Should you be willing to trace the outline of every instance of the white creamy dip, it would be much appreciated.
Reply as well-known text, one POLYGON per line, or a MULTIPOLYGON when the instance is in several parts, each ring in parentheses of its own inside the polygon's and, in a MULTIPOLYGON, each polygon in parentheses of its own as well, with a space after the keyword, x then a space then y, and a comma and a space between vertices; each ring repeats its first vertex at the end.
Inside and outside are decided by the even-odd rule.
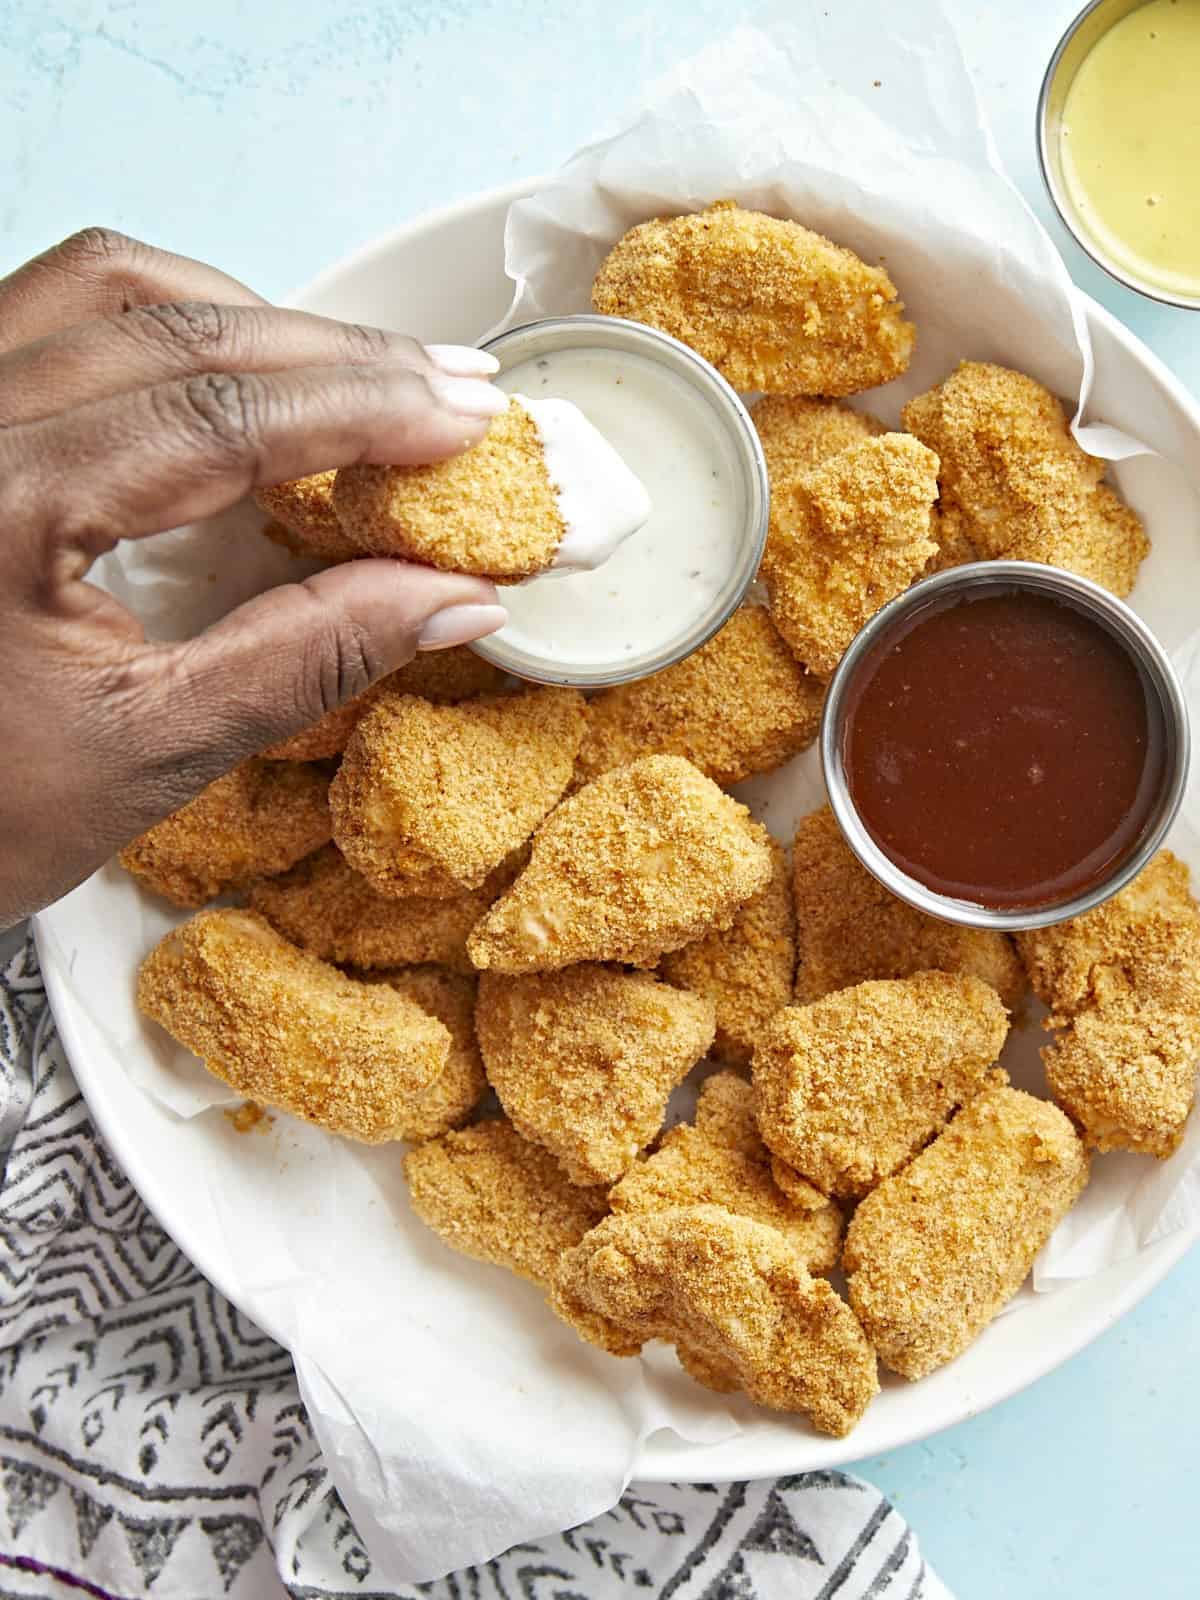
POLYGON ((558 398, 534 398, 518 393, 513 396, 532 418, 540 436, 548 472, 566 528, 550 569, 554 574, 593 570, 608 560, 624 540, 643 526, 651 514, 651 500, 644 486, 602 434, 574 403, 558 398))
POLYGON ((647 491, 652 508, 647 521, 596 570, 544 577, 503 590, 510 621, 495 640, 566 665, 589 666, 639 655, 689 632, 727 583, 739 557, 739 464, 731 437, 705 398, 683 378, 651 359, 599 346, 554 351, 513 366, 492 381, 532 406, 547 398, 571 401, 600 432, 647 491))

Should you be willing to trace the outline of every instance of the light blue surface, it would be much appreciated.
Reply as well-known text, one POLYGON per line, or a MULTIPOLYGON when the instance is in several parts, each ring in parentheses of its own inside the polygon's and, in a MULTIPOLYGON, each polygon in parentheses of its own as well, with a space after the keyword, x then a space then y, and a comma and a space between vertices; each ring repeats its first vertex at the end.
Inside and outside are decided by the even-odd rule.
MULTIPOLYGON (((614 0, 589 8, 570 0, 301 0, 272 7, 249 0, 159 0, 0 0, 1 270, 83 224, 102 222, 215 262, 269 295, 282 295, 352 247, 419 210, 555 164, 621 108, 635 86, 752 11, 729 0, 614 0)), ((1195 1600, 1200 1591, 1191 1447, 1200 1430, 1200 1389, 1194 1368, 1200 1312, 1200 1254, 1193 1254, 1147 1302, 1071 1364, 993 1412, 927 1442, 863 1463, 860 1469, 898 1502, 959 1600, 1195 1600)), ((1014 0, 986 7, 950 2, 1004 161, 1043 219, 1050 220, 1033 157, 1034 106, 1043 63, 1074 9, 1071 0, 1014 0)), ((1200 390, 1200 316, 1154 306, 1113 285, 1055 228, 1076 279, 1144 337, 1191 388, 1200 390)), ((885 7, 860 4, 865 56, 885 7)))

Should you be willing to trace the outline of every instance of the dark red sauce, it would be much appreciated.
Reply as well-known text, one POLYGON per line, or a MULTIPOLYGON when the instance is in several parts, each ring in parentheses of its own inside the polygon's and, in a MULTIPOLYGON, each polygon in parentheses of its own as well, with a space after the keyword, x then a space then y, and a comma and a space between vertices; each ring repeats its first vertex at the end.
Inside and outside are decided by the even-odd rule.
POLYGON ((1154 812, 1166 777, 1166 744, 1161 708, 1134 657, 1100 622, 1059 600, 1014 589, 958 599, 913 615, 902 635, 892 635, 864 659, 849 687, 841 756, 853 805, 876 844, 908 875, 941 894, 997 908, 1046 906, 1070 898, 1107 878, 1137 843, 1154 812))

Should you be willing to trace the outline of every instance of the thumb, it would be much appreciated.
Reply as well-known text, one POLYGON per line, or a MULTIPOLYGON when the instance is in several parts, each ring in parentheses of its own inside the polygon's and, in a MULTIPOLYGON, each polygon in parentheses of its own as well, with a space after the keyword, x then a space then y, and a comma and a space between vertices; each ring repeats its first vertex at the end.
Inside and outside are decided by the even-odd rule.
POLYGON ((168 741, 179 761, 197 773, 221 774, 238 761, 316 724, 324 715, 410 660, 417 650, 442 648, 480 638, 503 626, 508 617, 491 582, 387 559, 348 562, 254 598, 193 640, 166 649, 167 670, 160 679, 161 711, 172 731, 168 741))

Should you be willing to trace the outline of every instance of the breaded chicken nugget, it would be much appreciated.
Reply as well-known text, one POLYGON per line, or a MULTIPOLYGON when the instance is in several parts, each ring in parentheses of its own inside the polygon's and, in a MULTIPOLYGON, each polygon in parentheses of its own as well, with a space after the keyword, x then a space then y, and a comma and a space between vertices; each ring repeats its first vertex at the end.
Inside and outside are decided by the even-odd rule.
POLYGON ((768 538, 760 571, 767 588, 771 617, 799 660, 815 675, 829 677, 857 630, 879 609, 916 579, 936 548, 930 536, 930 512, 937 495, 937 456, 905 434, 888 433, 849 448, 773 490, 768 538))
POLYGON ((1001 1073, 995 1082, 966 1106, 943 1133, 903 1171, 885 1181, 861 1203, 848 1228, 843 1256, 851 1305, 886 1366, 908 1379, 921 1378, 962 1353, 1017 1291, 1050 1234, 1081 1193, 1088 1178, 1088 1160, 1082 1144, 1064 1114, 1046 1102, 1007 1086, 1001 1073))
POLYGON ((988 363, 964 362, 943 384, 909 401, 903 411, 904 426, 939 455, 942 510, 960 519, 957 532, 984 559, 1024 559, 1060 566, 1096 581, 1120 596, 1128 595, 1150 546, 1139 517, 1101 480, 1106 463, 1088 456, 1072 438, 1061 403, 1030 376, 988 363))
POLYGON ((451 1247, 476 1259, 498 1265, 547 1288, 564 1251, 577 1244, 608 1210, 605 1190, 571 1186, 549 1152, 524 1140, 506 1120, 490 1120, 422 1144, 404 1158, 404 1171, 415 1213, 451 1247))
POLYGON ((879 419, 868 413, 856 411, 835 401, 799 395, 766 395, 753 406, 751 416, 763 447, 772 490, 819 466, 830 457, 845 449, 888 431, 879 419))
POLYGON ((428 965, 379 974, 373 981, 384 983, 444 1025, 450 1035, 450 1046, 444 1070, 433 1084, 409 1103, 399 1137, 416 1142, 438 1137, 466 1122, 488 1088, 474 1027, 475 980, 428 965))
POLYGON ((258 915, 237 909, 202 913, 166 936, 142 963, 136 992, 140 1009, 201 1058, 208 1070, 257 1104, 275 1107, 338 1134, 369 1144, 401 1138, 418 1102, 443 1072, 452 1045, 447 1027, 419 1006, 387 986, 358 982, 289 945, 258 915))
POLYGON ((398 556, 448 571, 474 574, 502 583, 520 580, 549 568, 567 528, 547 465, 540 431, 531 414, 513 399, 476 446, 443 461, 425 466, 356 465, 339 470, 332 498, 339 524, 361 554, 398 556))
POLYGON ((1066 1018, 1094 1000, 1097 969, 1123 966, 1135 952, 1147 921, 1159 916, 1186 920, 1200 915, 1200 908, 1191 893, 1188 866, 1169 850, 1160 850, 1128 886, 1090 913, 1047 927, 1018 934, 1015 941, 1035 993, 1052 1011, 1066 1018))
POLYGON ((349 862, 382 894, 452 896, 480 886, 488 874, 524 843, 562 795, 571 778, 585 726, 585 701, 575 689, 540 688, 514 695, 479 698, 443 707, 410 695, 382 695, 363 717, 350 740, 330 795, 335 840, 349 862))
POLYGON ((442 650, 418 653, 408 664, 383 678, 370 689, 327 714, 319 723, 262 752, 267 759, 278 760, 319 760, 341 754, 363 713, 384 694, 412 694, 437 704, 454 704, 477 695, 499 693, 505 685, 506 675, 465 645, 442 650))
POLYGON ((955 926, 930 917, 896 898, 864 868, 846 842, 828 805, 800 821, 793 846, 793 880, 797 927, 796 1001, 806 1003, 868 979, 902 977, 928 968, 974 975, 991 983, 1010 1012, 1018 1006, 1025 988, 1024 971, 1011 942, 1003 933, 955 926))
POLYGON ((580 961, 613 961, 644 967, 714 928, 728 927, 738 907, 765 886, 773 866, 765 830, 751 820, 748 809, 730 798, 686 760, 675 756, 651 756, 602 775, 561 804, 534 835, 530 862, 507 893, 493 907, 468 939, 468 954, 477 967, 505 972, 551 971, 580 961))
POLYGON ((1047 1028, 1064 1030, 1042 1054, 1052 1095, 1083 1129, 1085 1142, 1101 1150, 1123 1148, 1165 1158, 1177 1147, 1195 1095, 1197 1062, 1200 1058, 1200 910, 1190 891, 1188 868, 1165 849, 1121 892, 1089 914, 1017 937, 1035 992, 1051 1008, 1047 1028))
POLYGON ((670 1093, 705 1054, 714 1034, 713 1004, 663 983, 648 973, 633 973, 585 962, 560 972, 519 976, 486 973, 481 977, 476 1012, 476 1029, 488 1077, 512 1123, 520 1134, 554 1153, 571 1183, 584 1184, 614 1183, 661 1129, 670 1093))
POLYGON ((781 1010, 758 1035, 752 1069, 759 1129, 769 1149, 824 1192, 847 1198, 860 1197, 905 1164, 947 1121, 955 1109, 978 1093, 1008 1034, 1006 1013, 994 989, 977 978, 930 971, 904 979, 871 981, 831 994, 808 1006, 781 1010))
POLYGON ((297 555, 335 562, 351 559, 363 553, 341 529, 334 512, 332 495, 336 472, 331 470, 256 490, 253 499, 275 519, 262 532, 297 555))
POLYGON ((837 1263, 842 1221, 840 1210, 812 1185, 798 1186, 794 1199, 784 1194, 771 1177, 771 1157, 758 1132, 754 1114, 752 1086, 732 1071, 711 1075, 701 1087, 694 1125, 680 1124, 666 1132, 655 1151, 632 1166, 610 1192, 610 1204, 616 1214, 653 1211, 710 1203, 775 1228, 788 1239, 810 1272, 823 1272, 837 1263))
POLYGON ((728 930, 714 932, 664 957, 659 970, 670 981, 713 1000, 716 1008, 717 1031, 711 1052, 716 1058, 743 1066, 749 1063, 756 1035, 768 1019, 791 1000, 795 964, 795 926, 788 861, 784 850, 772 839, 768 840, 774 870, 766 886, 740 908, 728 930))
POLYGON ((513 880, 523 859, 520 853, 489 875, 481 887, 449 898, 415 897, 404 899, 378 894, 332 844, 306 858, 288 873, 256 883, 251 889, 249 905, 294 944, 322 960, 363 969, 390 968, 433 962, 463 973, 474 973, 465 949, 468 934, 498 896, 513 880))
POLYGON ((819 729, 825 683, 808 675, 795 659, 761 605, 743 605, 713 639, 687 658, 649 677, 600 692, 589 701, 587 727, 576 770, 576 780, 586 782, 609 769, 650 754, 682 755, 715 781, 727 786, 778 767, 812 743, 819 729))
POLYGON ((1200 1061, 1200 919, 1193 913, 1181 917, 1144 913, 1120 958, 1092 967, 1090 999, 1071 1013, 1052 1013, 1046 1026, 1064 1030, 1042 1052, 1051 1094, 1082 1129, 1086 1143, 1099 1150, 1128 1149, 1166 1159, 1178 1146, 1195 1097, 1197 1066, 1200 1061))
POLYGON ((685 342, 714 364, 737 390, 771 393, 843 396, 887 382, 906 370, 915 344, 915 328, 902 317, 903 307, 888 273, 803 226, 721 201, 696 214, 650 220, 627 231, 602 264, 592 288, 593 310, 650 324, 685 342))
POLYGON ((711 1204, 609 1217, 560 1258, 551 1297, 552 1307, 586 1339, 618 1355, 635 1355, 647 1340, 661 1338, 676 1345, 681 1362, 700 1383, 721 1390, 743 1389, 752 1400, 776 1410, 807 1413, 818 1431, 840 1437, 851 1430, 878 1389, 874 1355, 853 1314, 824 1279, 810 1277, 797 1250, 775 1229, 711 1204))
POLYGON ((966 519, 958 509, 940 503, 931 510, 931 537, 939 548, 927 563, 923 576, 980 560, 981 556, 966 532, 966 519))
POLYGON ((330 840, 331 823, 328 799, 330 775, 319 768, 300 764, 278 765, 255 757, 214 782, 195 799, 130 843, 118 856, 121 865, 152 890, 180 906, 196 909, 224 892, 244 888, 255 879, 280 873, 330 840))

